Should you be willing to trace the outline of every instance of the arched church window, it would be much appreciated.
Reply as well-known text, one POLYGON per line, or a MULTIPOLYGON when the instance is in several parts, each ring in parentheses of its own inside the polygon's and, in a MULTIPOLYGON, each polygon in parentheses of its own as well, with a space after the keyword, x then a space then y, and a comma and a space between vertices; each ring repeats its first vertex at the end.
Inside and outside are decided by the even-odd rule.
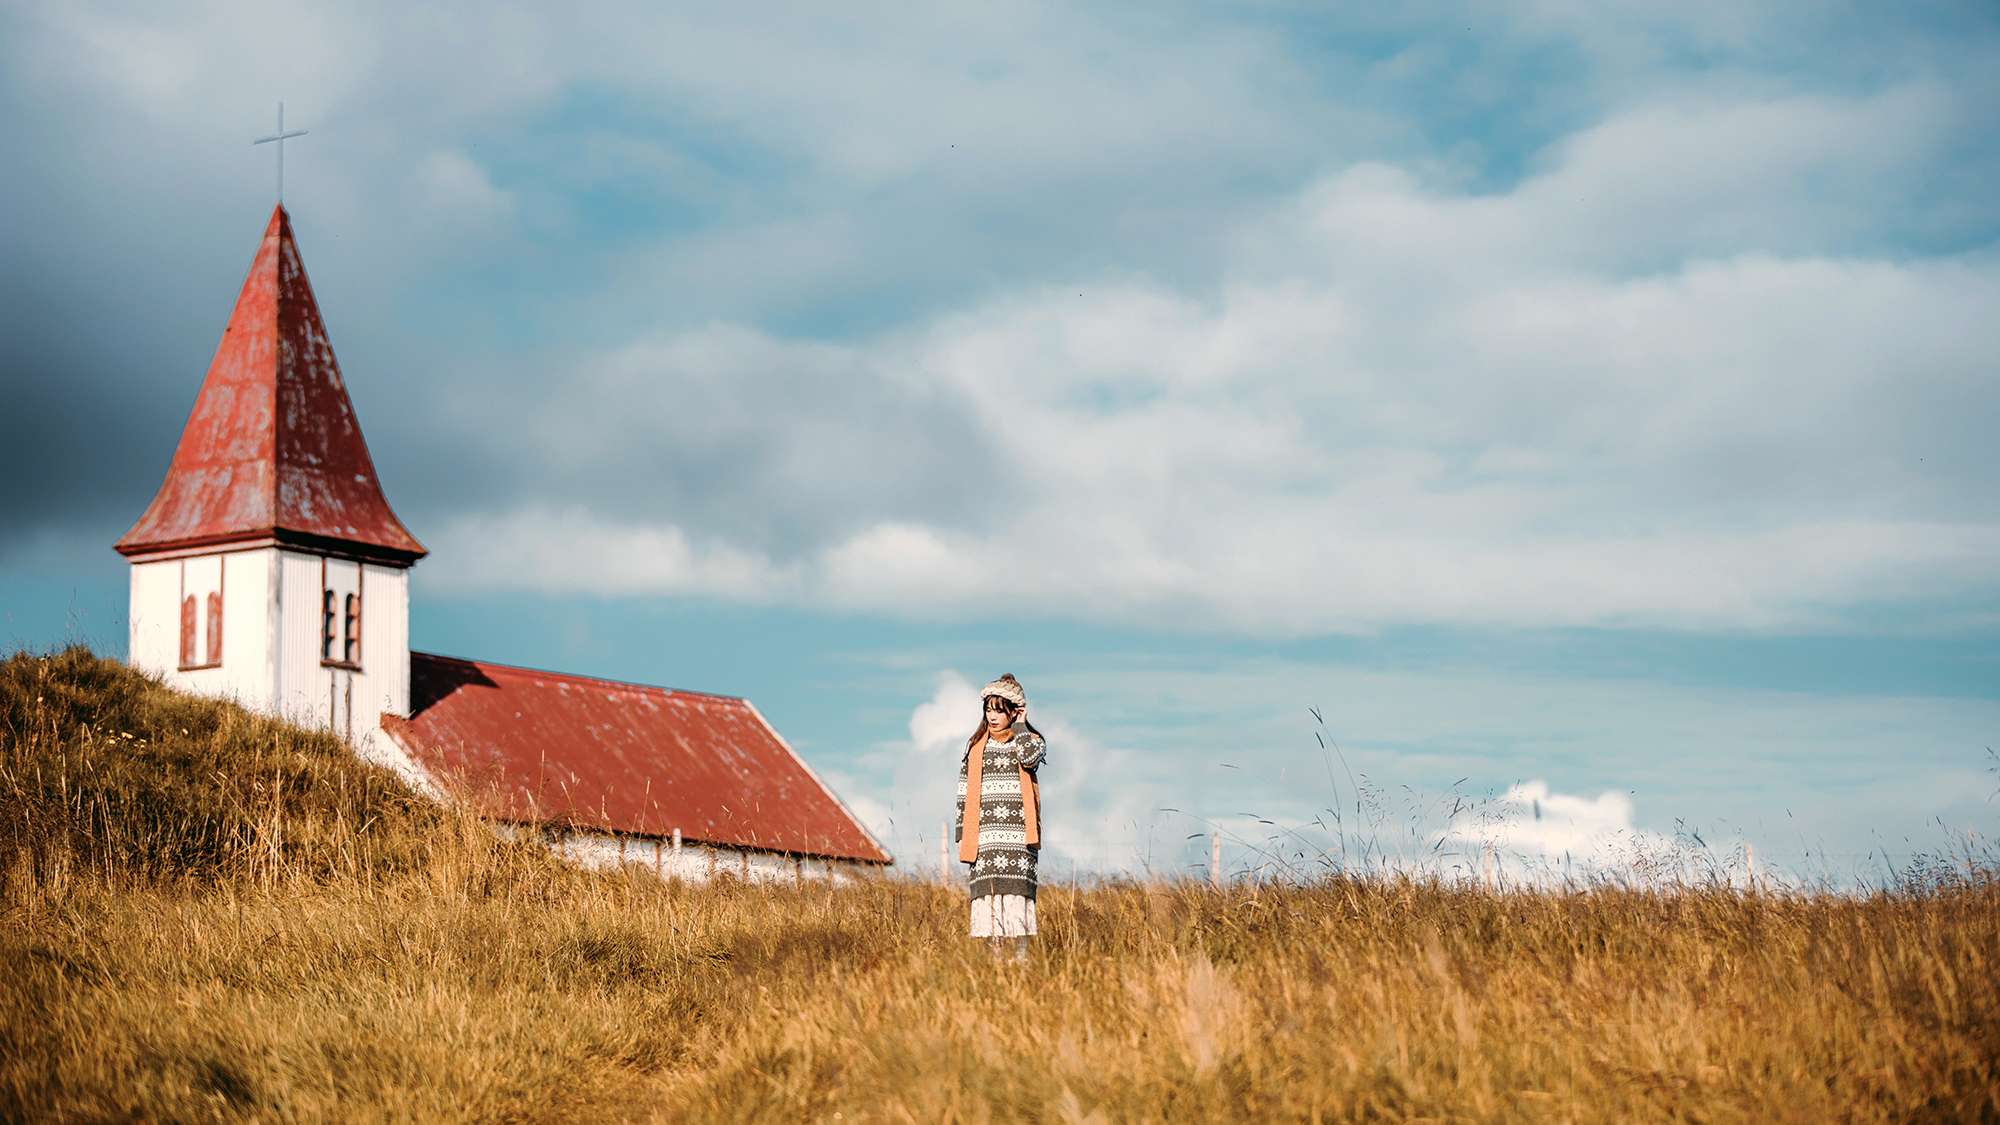
POLYGON ((361 651, 361 595, 357 592, 345 595, 343 630, 343 661, 350 664, 358 664, 361 651))
POLYGON ((222 660, 223 586, 223 557, 218 555, 184 558, 180 564, 181 577, 179 668, 185 670, 219 667, 222 660))
POLYGON ((196 666, 197 632, 197 620, 196 599, 194 595, 188 595, 181 601, 180 612, 180 642, 179 665, 183 668, 196 666))
POLYGON ((322 661, 335 661, 334 645, 336 641, 335 624, 337 615, 335 610, 336 593, 329 589, 323 592, 322 617, 322 661))
POLYGON ((222 660, 222 640, 223 600, 220 591, 207 594, 207 665, 219 665, 222 660))

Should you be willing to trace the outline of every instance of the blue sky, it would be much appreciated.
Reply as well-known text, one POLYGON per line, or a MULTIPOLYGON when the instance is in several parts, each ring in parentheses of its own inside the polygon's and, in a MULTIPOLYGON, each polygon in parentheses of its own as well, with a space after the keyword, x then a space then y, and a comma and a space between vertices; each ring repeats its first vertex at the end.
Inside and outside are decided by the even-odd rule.
POLYGON ((419 5, 1 4, 0 449, 0 608, 17 643, 121 642, 124 564, 108 550, 156 488, 270 206, 272 112, 311 132, 287 150, 287 205, 390 501, 434 554, 415 570, 412 628, 418 648, 752 697, 911 864, 933 862, 969 686, 1013 670, 1056 743, 1048 777, 1056 861, 1105 870, 1198 862, 1190 834, 1222 827, 1234 866, 1350 843, 1357 789, 1382 795, 1376 837, 1453 852, 1477 829, 1529 861, 1701 839, 1805 873, 1865 871, 2000 826, 1999 739, 2000 357, 2000 17, 1982 4, 1049 5, 907 6, 419 5), (1454 792, 1488 802, 1454 829, 1436 800, 1454 792))

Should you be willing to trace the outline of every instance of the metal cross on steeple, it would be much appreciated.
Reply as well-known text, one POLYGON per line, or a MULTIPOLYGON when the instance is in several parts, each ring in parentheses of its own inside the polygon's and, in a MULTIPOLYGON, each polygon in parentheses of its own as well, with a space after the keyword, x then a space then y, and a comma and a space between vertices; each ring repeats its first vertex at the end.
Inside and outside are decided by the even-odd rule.
POLYGON ((258 145, 271 142, 277 142, 277 188, 278 202, 282 204, 284 161, 284 140, 304 135, 309 131, 303 129, 289 133, 285 131, 283 102, 278 105, 278 121, 277 132, 273 135, 255 140, 253 144, 258 145))

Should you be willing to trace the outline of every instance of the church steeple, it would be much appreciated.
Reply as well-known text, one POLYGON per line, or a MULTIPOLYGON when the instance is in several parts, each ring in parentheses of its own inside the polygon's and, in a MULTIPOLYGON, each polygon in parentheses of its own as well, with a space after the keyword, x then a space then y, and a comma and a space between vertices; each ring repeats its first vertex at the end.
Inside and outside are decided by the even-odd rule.
POLYGON ((428 552, 400 523, 384 497, 332 351, 282 203, 275 208, 160 491, 132 529, 115 546, 120 553, 135 558, 233 545, 267 544, 407 568, 428 552))

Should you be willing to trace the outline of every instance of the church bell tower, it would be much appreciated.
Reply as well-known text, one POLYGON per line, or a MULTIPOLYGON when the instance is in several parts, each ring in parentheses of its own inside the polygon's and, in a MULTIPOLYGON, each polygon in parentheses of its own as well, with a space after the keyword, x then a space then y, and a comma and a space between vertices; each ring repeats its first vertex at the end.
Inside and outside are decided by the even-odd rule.
POLYGON ((337 732, 364 749, 375 741, 382 714, 409 714, 408 569, 428 552, 398 521, 381 490, 303 267, 285 209, 275 208, 158 495, 115 548, 131 561, 129 662, 185 690, 236 700, 252 708, 337 732))

